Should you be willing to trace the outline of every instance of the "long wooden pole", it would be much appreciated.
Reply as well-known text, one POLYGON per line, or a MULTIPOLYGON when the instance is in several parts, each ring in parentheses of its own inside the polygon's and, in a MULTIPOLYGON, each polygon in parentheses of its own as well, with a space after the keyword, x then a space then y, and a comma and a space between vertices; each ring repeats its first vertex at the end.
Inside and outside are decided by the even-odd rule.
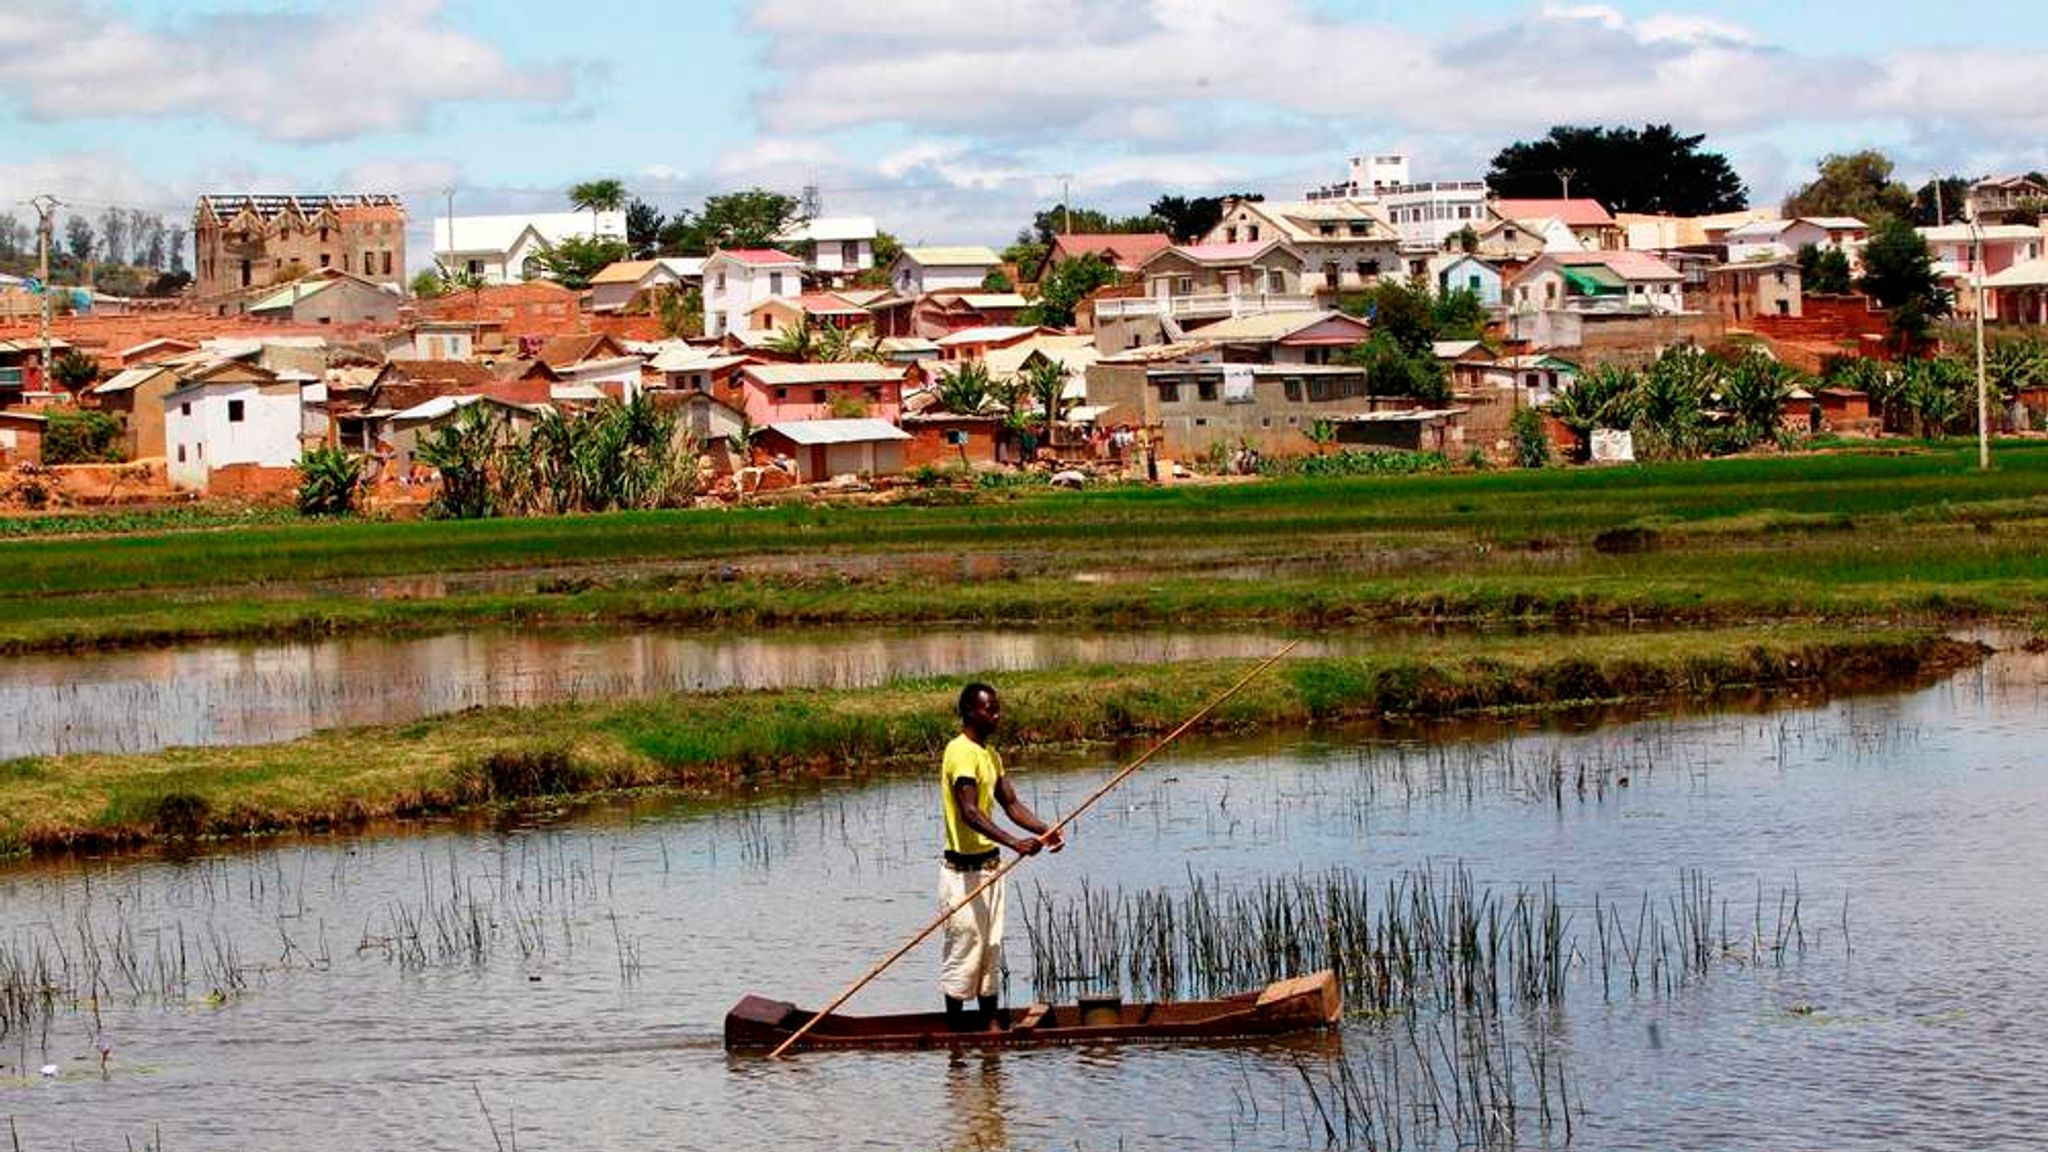
MULTIPOLYGON (((780 1058, 818 1023, 831 1014, 949 920, 1022 863, 1028 857, 1014 854, 978 885, 869 970, 770 1052, 770 1059, 780 1058)), ((1060 832, 1189 729, 1301 644, 1299 637, 1286 644, 1166 734, 1135 759, 1129 762, 1050 828, 1048 834, 1060 832)))

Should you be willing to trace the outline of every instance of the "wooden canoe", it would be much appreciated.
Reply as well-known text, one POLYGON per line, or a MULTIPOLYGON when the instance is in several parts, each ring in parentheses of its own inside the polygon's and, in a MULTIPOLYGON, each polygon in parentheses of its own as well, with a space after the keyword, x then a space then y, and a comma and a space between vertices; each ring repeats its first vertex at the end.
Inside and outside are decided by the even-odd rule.
MULTIPOLYGON (((1007 1027, 954 1032, 943 1012, 866 1016, 832 1014, 821 1020, 797 1042, 795 1049, 916 1049, 1215 1039, 1277 1035, 1333 1027, 1342 1013, 1341 992, 1333 971, 1323 970, 1306 976, 1274 982, 1264 989, 1215 1000, 1125 1004, 1113 998, 1084 998, 1076 1004, 1034 1004, 1022 1010, 1007 1010, 1007 1027)), ((748 995, 727 1014, 724 1027, 725 1048, 736 1051, 771 1050, 804 1026, 814 1013, 786 1002, 748 995)))

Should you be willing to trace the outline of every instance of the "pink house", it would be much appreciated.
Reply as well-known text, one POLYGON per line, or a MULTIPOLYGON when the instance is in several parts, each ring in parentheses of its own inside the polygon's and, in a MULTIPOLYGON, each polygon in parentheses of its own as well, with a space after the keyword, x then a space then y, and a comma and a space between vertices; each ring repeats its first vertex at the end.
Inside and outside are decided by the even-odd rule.
POLYGON ((860 362, 841 363, 749 364, 739 370, 736 380, 740 391, 737 406, 758 426, 784 422, 854 417, 868 417, 900 424, 903 388, 911 366, 860 362))

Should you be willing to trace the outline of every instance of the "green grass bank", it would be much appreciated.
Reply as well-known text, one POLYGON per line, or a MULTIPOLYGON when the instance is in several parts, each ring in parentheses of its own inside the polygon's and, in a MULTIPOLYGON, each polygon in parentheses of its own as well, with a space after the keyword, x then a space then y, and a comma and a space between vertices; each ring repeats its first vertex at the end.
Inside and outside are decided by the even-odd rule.
MULTIPOLYGON (((0 854, 352 825, 549 796, 656 787, 707 790, 920 766, 930 761, 955 730, 950 707, 960 681, 920 681, 867 691, 735 693, 620 703, 477 711, 398 726, 330 731, 281 745, 15 760, 0 765, 0 854)), ((1849 691, 1904 686, 1980 660, 1980 648, 1930 633, 1884 631, 1855 634, 1797 627, 1585 636, 1564 649, 1551 637, 1476 639, 1449 646, 1424 637, 1394 639, 1370 658, 1289 659, 1255 680, 1206 720, 1207 730, 1244 730, 1378 719, 1421 719, 1621 701, 1716 700, 1734 692, 1849 691)), ((1140 737, 1169 730, 1250 668, 1244 662, 1199 662, 1161 666, 1098 666, 1004 676, 1007 749, 1140 737)))
POLYGON ((1419 619, 1724 623, 1782 618, 1935 623, 1989 617, 2035 623, 2048 618, 2048 442, 2002 445, 1997 469, 1981 474, 1963 445, 1645 466, 989 494, 889 506, 801 506, 476 522, 251 524, 231 529, 130 531, 100 538, 49 537, 0 541, 0 652, 498 626, 764 626, 799 623, 1151 624, 1189 619, 1321 623, 1419 619))

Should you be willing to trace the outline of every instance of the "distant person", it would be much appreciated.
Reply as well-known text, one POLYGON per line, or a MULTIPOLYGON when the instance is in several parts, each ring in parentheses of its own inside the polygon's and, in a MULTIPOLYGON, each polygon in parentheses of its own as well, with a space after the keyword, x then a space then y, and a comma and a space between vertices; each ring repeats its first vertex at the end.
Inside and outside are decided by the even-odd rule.
MULTIPOLYGON (((1065 845, 1061 834, 1041 820, 1020 800, 989 741, 1001 721, 1000 699, 994 687, 976 682, 965 686, 957 701, 962 730, 946 747, 942 763, 942 802, 946 839, 939 890, 942 909, 957 906, 998 867, 1001 847, 1027 857, 1045 848, 1057 852, 1065 845), (1016 836, 1002 828, 992 816, 997 802, 1012 821, 1031 835, 1016 836)), ((999 879, 949 917, 944 927, 941 984, 949 1025, 958 1032, 979 1025, 1001 1027, 998 998, 1006 908, 1005 886, 999 879), (977 1001, 978 1016, 970 1019, 965 1007, 969 998, 977 1001)))

